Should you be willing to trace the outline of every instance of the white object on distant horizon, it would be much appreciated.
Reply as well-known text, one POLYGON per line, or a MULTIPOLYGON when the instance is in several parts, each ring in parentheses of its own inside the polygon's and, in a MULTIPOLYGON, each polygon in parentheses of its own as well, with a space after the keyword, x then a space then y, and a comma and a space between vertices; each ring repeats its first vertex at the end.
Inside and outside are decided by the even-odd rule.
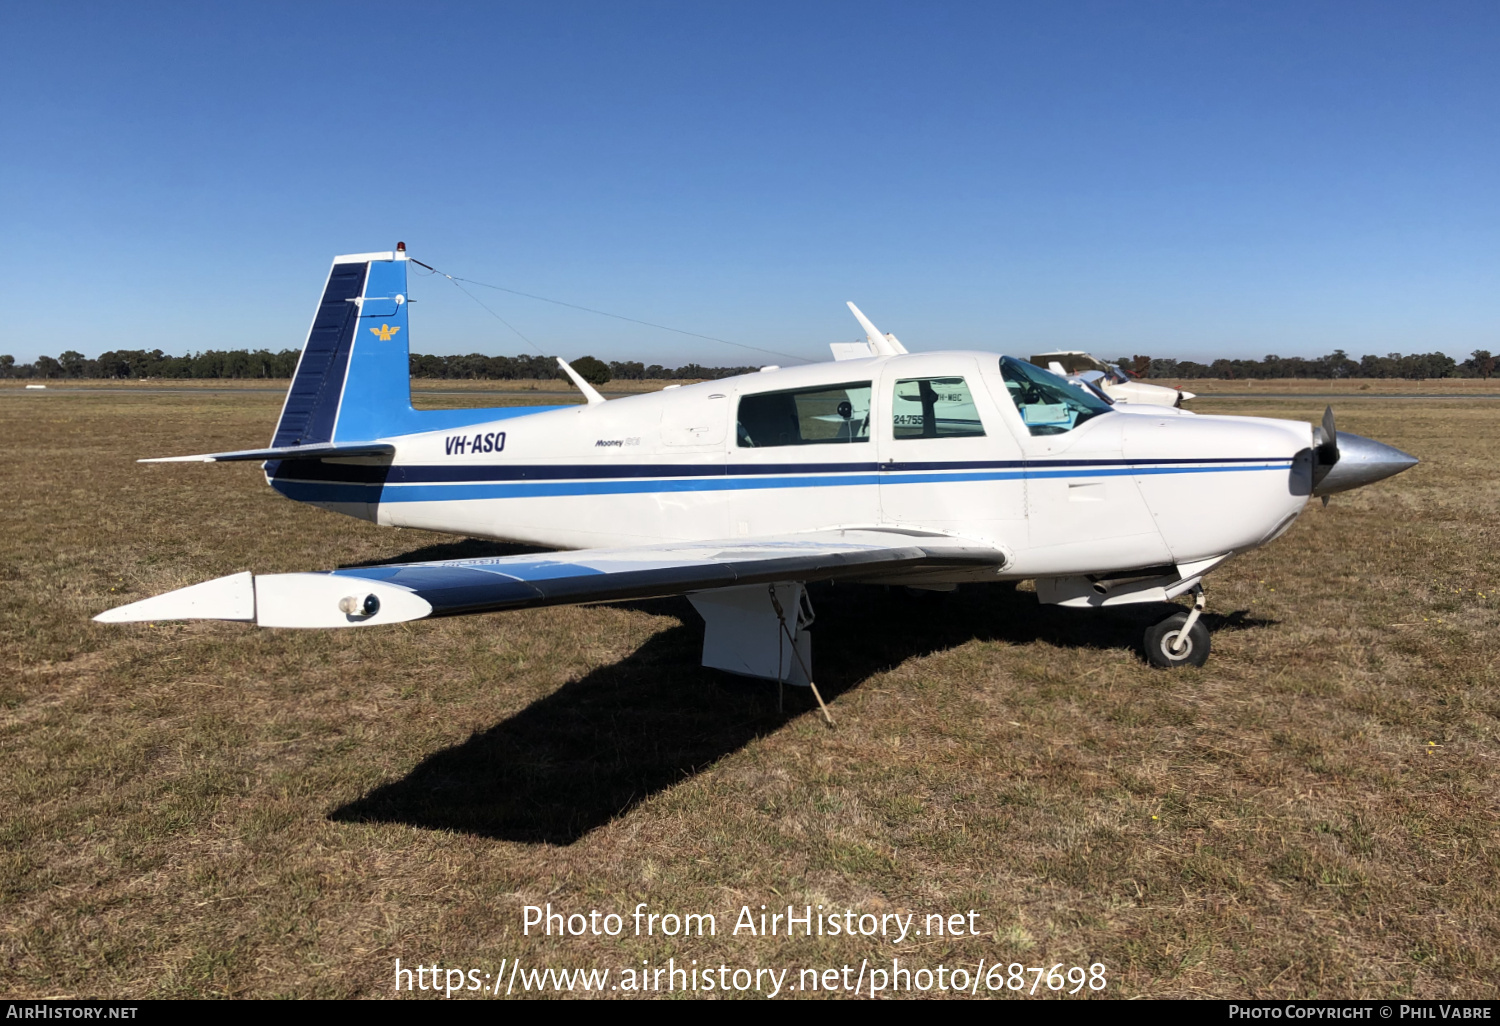
POLYGON ((24 387, 27 389, 32 389, 37 390, 46 389, 47 386, 39 384, 29 384, 24 387))

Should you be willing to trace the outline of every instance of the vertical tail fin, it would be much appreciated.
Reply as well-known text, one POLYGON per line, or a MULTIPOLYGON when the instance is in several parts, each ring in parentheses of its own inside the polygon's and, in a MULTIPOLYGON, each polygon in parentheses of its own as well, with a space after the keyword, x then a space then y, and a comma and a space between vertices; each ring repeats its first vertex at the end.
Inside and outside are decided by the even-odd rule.
POLYGON ((396 251, 339 256, 335 258, 272 440, 273 447, 376 439, 413 413, 410 403, 406 292, 407 257, 402 244, 396 251), (346 404, 345 396, 358 398, 346 404))
POLYGON ((535 407, 471 408, 416 411, 411 404, 407 280, 408 259, 403 242, 394 251, 336 256, 273 437, 272 447, 375 442, 405 434, 467 426, 535 412, 535 407))

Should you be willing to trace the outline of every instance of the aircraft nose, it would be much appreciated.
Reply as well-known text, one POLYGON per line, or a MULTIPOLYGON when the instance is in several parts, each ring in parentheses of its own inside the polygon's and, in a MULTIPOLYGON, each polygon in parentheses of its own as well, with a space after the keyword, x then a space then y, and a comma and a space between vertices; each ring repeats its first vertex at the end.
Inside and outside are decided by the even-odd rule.
POLYGON ((1361 487, 1395 475, 1418 463, 1417 458, 1384 443, 1339 430, 1336 434, 1338 457, 1315 482, 1312 496, 1324 496, 1361 487))

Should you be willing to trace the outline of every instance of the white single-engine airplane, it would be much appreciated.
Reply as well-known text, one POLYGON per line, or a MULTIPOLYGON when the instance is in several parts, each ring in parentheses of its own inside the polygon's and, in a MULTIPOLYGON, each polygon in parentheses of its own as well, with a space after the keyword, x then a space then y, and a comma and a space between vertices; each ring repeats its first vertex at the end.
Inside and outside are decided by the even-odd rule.
POLYGON ((1056 351, 1032 356, 1029 362, 1044 367, 1063 377, 1085 376, 1113 402, 1174 407, 1180 408, 1184 401, 1196 398, 1195 394, 1173 387, 1155 385, 1132 379, 1119 368, 1081 351, 1056 351))
POLYGON ((386 525, 418 528, 575 551, 262 575, 242 572, 119 607, 95 617, 104 623, 209 618, 297 628, 350 627, 524 607, 685 594, 706 621, 703 664, 750 676, 811 685, 807 582, 837 579, 948 591, 959 583, 1035 580, 1039 601, 1081 608, 1167 601, 1192 592, 1196 603, 1146 631, 1145 654, 1155 666, 1202 665, 1209 652, 1201 579, 1232 556, 1268 543, 1288 529, 1310 500, 1384 479, 1418 462, 1393 447, 1335 430, 1330 409, 1320 428, 1285 419, 1117 412, 1097 396, 1023 360, 984 352, 909 353, 852 307, 869 345, 838 344, 833 362, 755 373, 607 401, 559 359, 588 402, 581 406, 417 411, 410 405, 406 252, 400 243, 395 251, 336 257, 269 448, 150 461, 263 461, 269 485, 291 499, 386 525))

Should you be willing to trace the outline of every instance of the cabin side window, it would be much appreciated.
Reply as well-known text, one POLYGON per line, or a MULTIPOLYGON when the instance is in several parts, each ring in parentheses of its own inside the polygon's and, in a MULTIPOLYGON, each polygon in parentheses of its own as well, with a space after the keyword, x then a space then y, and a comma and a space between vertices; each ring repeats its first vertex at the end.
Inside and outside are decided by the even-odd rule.
POLYGON ((959 437, 983 437, 985 432, 971 393, 963 377, 950 377, 897 380, 893 389, 892 416, 893 432, 896 439, 959 437))
POLYGON ((1087 391, 1069 384, 1055 374, 1011 357, 1001 357, 1000 367, 1008 392, 1030 433, 1035 436, 1064 433, 1101 414, 1112 412, 1110 405, 1087 391))
POLYGON ((869 438, 871 383, 867 381, 741 396, 738 407, 737 446, 747 448, 866 442, 869 438))

